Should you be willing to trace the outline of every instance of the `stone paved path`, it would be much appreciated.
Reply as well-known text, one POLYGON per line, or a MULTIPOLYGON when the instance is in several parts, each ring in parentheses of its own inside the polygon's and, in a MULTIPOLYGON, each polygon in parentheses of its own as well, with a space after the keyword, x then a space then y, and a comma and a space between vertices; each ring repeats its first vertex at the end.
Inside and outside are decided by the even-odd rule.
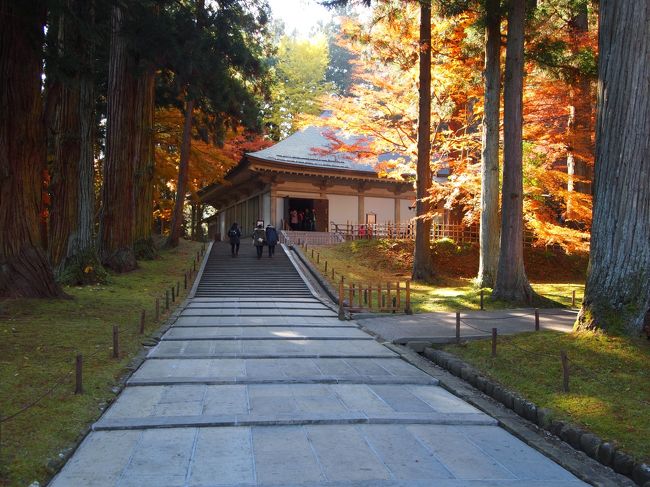
POLYGON ((50 486, 179 487, 258 486, 458 487, 463 486, 575 486, 584 484, 553 462, 498 427, 495 420, 442 389, 433 378, 409 364, 351 323, 338 321, 335 312, 313 295, 281 248, 273 259, 256 259, 253 249, 243 247, 237 260, 230 257, 225 246, 215 244, 195 294, 177 320, 129 381, 126 388, 93 429, 50 486))

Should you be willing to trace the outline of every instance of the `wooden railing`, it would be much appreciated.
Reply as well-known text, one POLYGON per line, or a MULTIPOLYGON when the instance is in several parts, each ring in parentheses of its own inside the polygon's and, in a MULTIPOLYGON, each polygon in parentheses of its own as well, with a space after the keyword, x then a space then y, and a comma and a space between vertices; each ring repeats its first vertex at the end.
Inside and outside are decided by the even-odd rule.
MULTIPOLYGON (((348 240, 368 239, 375 238, 404 239, 409 239, 413 240, 415 237, 415 223, 391 223, 369 224, 354 224, 350 223, 342 224, 331 222, 331 232, 341 235, 343 239, 348 240)), ((449 238, 458 243, 474 243, 479 241, 479 230, 477 225, 466 226, 461 224, 456 225, 452 224, 445 224, 433 223, 431 229, 431 240, 437 240, 443 238, 449 238)))
POLYGON ((339 307, 339 319, 345 319, 345 311, 354 312, 403 312, 406 314, 412 314, 411 304, 410 281, 400 282, 388 282, 384 285, 380 284, 350 283, 345 283, 342 277, 339 286, 338 295, 339 307))

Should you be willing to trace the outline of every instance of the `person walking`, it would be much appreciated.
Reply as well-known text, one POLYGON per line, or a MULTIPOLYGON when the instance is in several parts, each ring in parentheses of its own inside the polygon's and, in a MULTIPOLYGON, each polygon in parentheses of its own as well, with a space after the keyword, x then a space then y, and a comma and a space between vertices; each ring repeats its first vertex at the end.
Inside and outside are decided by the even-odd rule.
POLYGON ((278 241, 278 235, 276 230, 273 225, 269 224, 266 228, 266 242, 268 246, 268 253, 269 257, 273 256, 275 251, 275 247, 278 241))
POLYGON ((240 245, 241 232, 238 226, 238 223, 234 222, 231 226, 228 232, 228 236, 230 240, 231 248, 231 253, 232 257, 237 257, 240 245))
POLYGON ((266 236, 266 233, 263 227, 262 222, 254 229, 252 237, 256 248, 257 254, 258 259, 262 257, 263 252, 263 248, 266 236))

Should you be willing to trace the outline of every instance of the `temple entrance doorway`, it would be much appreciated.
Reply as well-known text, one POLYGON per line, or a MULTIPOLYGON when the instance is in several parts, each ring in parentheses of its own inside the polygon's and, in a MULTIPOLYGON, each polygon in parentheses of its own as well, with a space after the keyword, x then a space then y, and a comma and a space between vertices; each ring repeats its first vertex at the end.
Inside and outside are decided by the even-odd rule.
POLYGON ((315 231, 324 232, 328 231, 328 208, 329 210, 328 200, 324 199, 292 198, 285 198, 285 219, 288 229, 296 231, 315 231))

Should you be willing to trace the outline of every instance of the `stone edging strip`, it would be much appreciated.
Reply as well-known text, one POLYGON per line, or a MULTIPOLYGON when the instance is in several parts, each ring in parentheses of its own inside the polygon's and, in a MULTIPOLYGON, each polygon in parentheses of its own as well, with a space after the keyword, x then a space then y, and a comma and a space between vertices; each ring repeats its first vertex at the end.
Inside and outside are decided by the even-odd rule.
MULTIPOLYGON (((451 354, 430 348, 425 349, 424 357, 405 347, 393 344, 384 344, 389 348, 399 354, 408 362, 435 377, 445 389, 498 420, 500 426, 530 446, 534 448, 589 484, 600 487, 612 487, 616 486, 631 487, 638 485, 650 487, 646 476, 650 475, 650 468, 633 470, 636 482, 589 456, 583 451, 575 449, 570 442, 563 441, 554 431, 549 431, 539 426, 540 422, 553 424, 550 411, 540 408, 493 383, 456 357, 451 354), (492 386, 492 394, 485 394, 485 390, 490 390, 488 383, 492 386), (446 357, 444 366, 442 356, 439 351, 446 357)), ((578 435, 578 442, 586 435, 578 435)), ((562 422, 560 430, 567 424, 562 422)), ((569 432, 570 428, 565 428, 565 434, 569 432)), ((590 440, 588 435, 584 441, 590 440)))

